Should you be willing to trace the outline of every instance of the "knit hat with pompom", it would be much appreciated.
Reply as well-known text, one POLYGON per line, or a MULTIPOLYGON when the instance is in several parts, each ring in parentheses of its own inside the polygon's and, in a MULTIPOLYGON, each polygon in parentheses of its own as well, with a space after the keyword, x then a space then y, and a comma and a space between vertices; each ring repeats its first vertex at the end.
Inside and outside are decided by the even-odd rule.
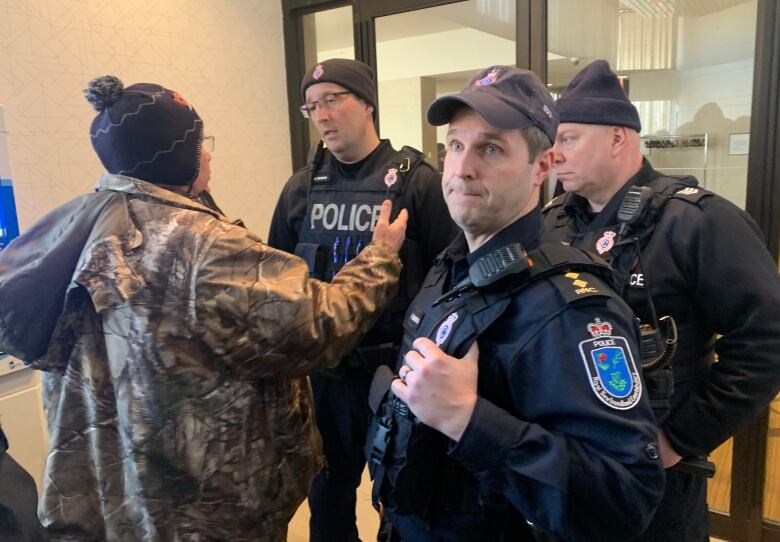
POLYGON ((125 88, 121 80, 111 74, 93 79, 84 91, 87 100, 98 113, 92 123, 90 132, 92 144, 102 163, 109 173, 129 176, 157 184, 180 185, 190 185, 198 176, 203 135, 203 123, 193 107, 178 93, 156 84, 138 83, 125 88))

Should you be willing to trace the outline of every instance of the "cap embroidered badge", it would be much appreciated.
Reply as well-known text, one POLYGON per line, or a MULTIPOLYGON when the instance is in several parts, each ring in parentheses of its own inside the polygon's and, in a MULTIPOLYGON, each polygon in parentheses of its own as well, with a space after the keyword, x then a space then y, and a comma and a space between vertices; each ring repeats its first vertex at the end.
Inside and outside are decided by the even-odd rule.
POLYGON ((314 69, 312 73, 312 77, 317 80, 321 78, 324 73, 324 69, 322 64, 317 64, 314 69))
POLYGON ((495 83, 498 77, 498 69, 494 68, 487 73, 485 77, 476 81, 475 84, 477 86, 486 86, 495 83))

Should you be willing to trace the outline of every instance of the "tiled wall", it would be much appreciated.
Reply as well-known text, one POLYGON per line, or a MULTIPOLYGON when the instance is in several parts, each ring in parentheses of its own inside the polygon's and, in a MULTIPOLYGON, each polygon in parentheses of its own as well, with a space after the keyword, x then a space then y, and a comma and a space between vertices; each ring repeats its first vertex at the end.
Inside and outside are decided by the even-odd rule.
POLYGON ((44 213, 91 188, 103 170, 90 144, 87 130, 95 114, 81 93, 89 79, 109 72, 118 76, 128 85, 138 82, 156 82, 178 91, 194 105, 205 122, 206 132, 217 137, 212 164, 212 192, 229 217, 243 217, 250 228, 265 237, 273 208, 284 181, 291 174, 281 10, 280 0, 0 0, 0 104, 5 104, 11 165, 21 228, 25 228, 44 213))

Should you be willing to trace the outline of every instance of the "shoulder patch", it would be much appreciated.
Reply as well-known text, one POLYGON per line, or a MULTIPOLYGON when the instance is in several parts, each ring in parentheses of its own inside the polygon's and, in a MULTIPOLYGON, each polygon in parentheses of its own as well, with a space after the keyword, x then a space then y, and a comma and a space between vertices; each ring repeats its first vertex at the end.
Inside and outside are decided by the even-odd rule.
POLYGON ((606 321, 602 321, 597 317, 594 322, 588 323, 587 330, 593 337, 579 343, 579 348, 592 390, 599 400, 611 408, 619 410, 627 410, 633 408, 641 398, 642 392, 642 385, 639 373, 627 341, 624 337, 612 335, 612 325, 606 321))
POLYGON ((610 296, 612 292, 604 286, 600 280, 590 273, 578 272, 571 271, 564 274, 558 274, 551 277, 551 280, 563 298, 568 304, 586 298, 595 296, 606 297, 610 296))

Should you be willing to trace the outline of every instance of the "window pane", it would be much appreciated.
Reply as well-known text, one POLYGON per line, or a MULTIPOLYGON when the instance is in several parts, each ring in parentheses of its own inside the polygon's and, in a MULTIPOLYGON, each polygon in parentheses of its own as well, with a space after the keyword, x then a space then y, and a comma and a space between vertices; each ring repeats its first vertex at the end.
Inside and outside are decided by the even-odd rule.
POLYGON ((770 406, 767 455, 764 498, 764 517, 775 522, 780 522, 780 394, 774 400, 770 406))
POLYGON ((515 28, 515 0, 469 0, 463 2, 378 18, 376 22, 378 76, 379 86, 380 136, 391 140, 396 148, 409 145, 421 150, 432 165, 440 165, 445 139, 445 128, 434 128, 425 123, 425 113, 429 104, 438 96, 457 92, 480 70, 492 64, 514 65, 516 61, 515 28))
POLYGON ((639 110, 642 125, 643 149, 655 168, 673 174, 694 174, 705 188, 712 190, 744 208, 746 192, 757 1, 721 0, 709 2, 634 0, 548 0, 548 80, 552 93, 560 92, 578 71, 594 59, 605 58, 619 75, 624 76, 629 96, 639 110))
POLYGON ((716 474, 712 479, 708 480, 708 487, 707 500, 710 508, 721 512, 728 513, 730 509, 733 442, 733 438, 730 438, 712 453, 709 459, 716 465, 716 474))

